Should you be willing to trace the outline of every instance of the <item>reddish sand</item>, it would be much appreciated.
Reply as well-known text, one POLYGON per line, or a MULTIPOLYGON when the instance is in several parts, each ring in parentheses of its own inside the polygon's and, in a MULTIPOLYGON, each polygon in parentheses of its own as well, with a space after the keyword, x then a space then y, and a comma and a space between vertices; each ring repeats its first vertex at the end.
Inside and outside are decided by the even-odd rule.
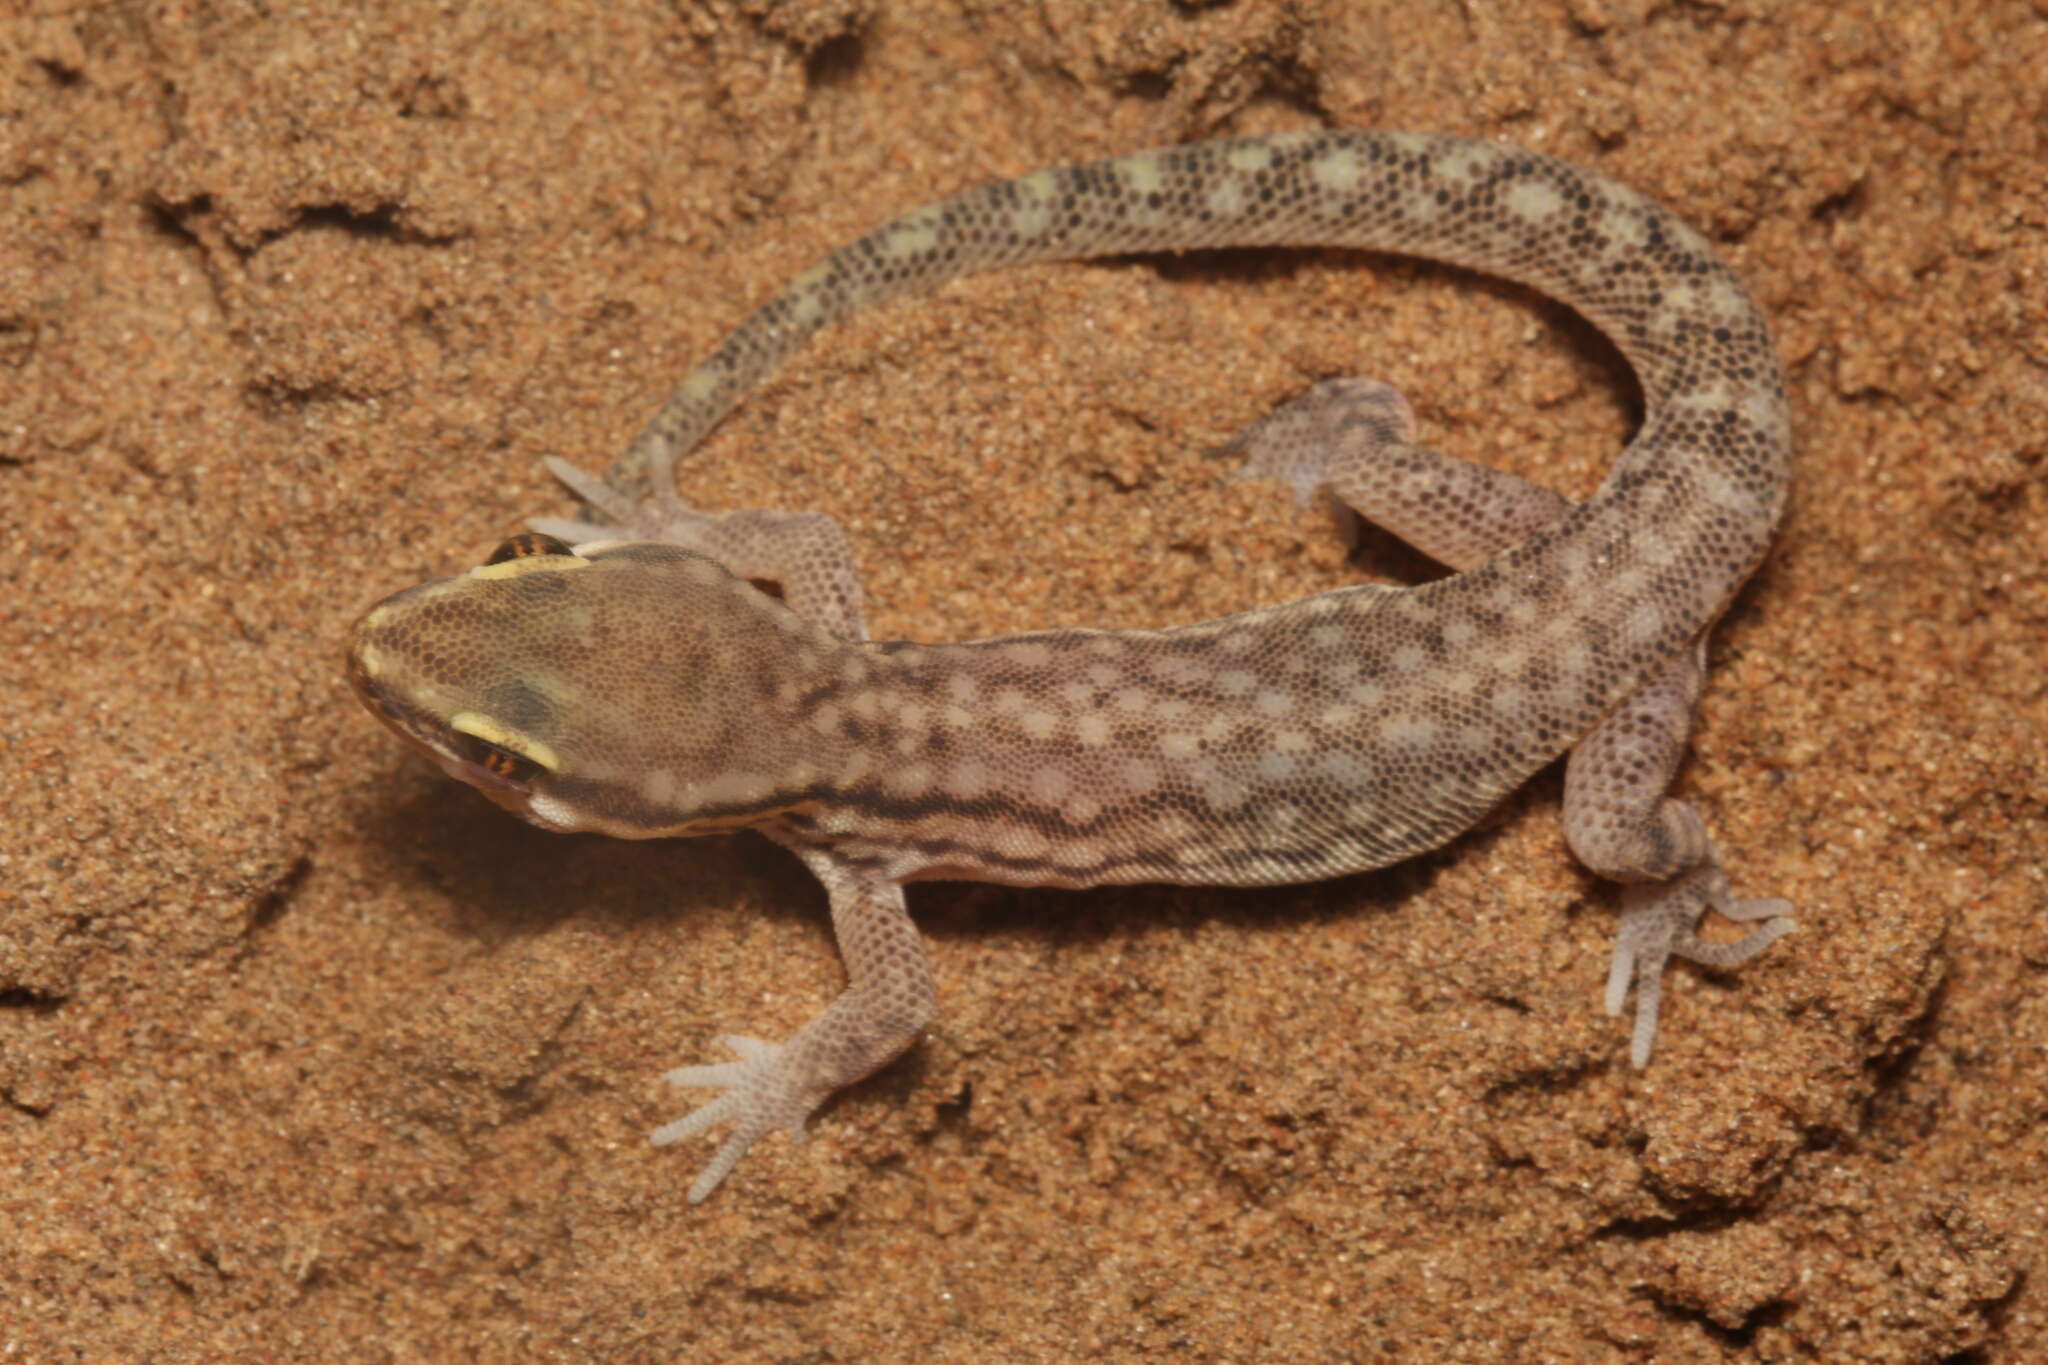
MULTIPOLYGON (((847 0, 331 7, 327 17, 34 1, 0 30, 0 1362, 286 1360, 1832 1359, 2048 1359, 2048 872, 2048 494, 2048 11, 2041 4, 1761 6, 1579 0, 1548 6, 1054 0, 958 5, 847 0), (1771 560, 1723 623, 1685 792, 1708 815, 1741 892, 1794 899, 1801 930, 1733 974, 1674 968, 1657 1058, 1639 1073, 1600 1001, 1616 901, 1562 846, 1555 768, 1444 852, 1374 876, 1281 891, 915 889, 942 982, 942 1017, 923 1046, 822 1114, 806 1147, 771 1139, 706 1206, 682 1198, 710 1143, 654 1151, 644 1134, 693 1102, 656 1082, 723 1032, 786 1033, 840 985, 819 891, 792 859, 749 837, 632 845, 531 831, 435 773, 353 703, 338 663, 348 622, 381 594, 471 564, 527 513, 562 509, 540 457, 603 466, 729 325, 831 245, 923 200, 992 178, 1166 141, 1327 124, 1472 131, 1580 159, 1661 198, 1722 245, 1779 329, 1800 435, 1794 512, 1771 560)), ((1406 390, 1434 443, 1585 494, 1629 433, 1634 388, 1611 348, 1559 307, 1456 271, 1327 251, 1033 268, 977 279, 826 334, 685 463, 692 502, 830 510, 860 546, 877 634, 941 639, 1040 625, 1178 623, 1428 566, 1379 537, 1349 563, 1320 521, 1201 454, 1318 376, 1364 372, 1406 390)))

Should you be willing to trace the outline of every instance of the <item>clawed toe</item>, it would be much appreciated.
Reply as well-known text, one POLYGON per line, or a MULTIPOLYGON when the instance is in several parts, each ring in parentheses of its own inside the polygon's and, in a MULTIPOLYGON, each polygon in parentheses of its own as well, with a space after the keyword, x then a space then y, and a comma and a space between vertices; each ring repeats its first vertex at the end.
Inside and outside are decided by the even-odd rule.
POLYGON ((1606 986, 1605 1007, 1609 1015, 1621 1014, 1631 984, 1636 991, 1636 1015, 1631 1040, 1630 1063, 1638 1068, 1648 1065, 1657 1029, 1664 972, 1672 956, 1715 968, 1731 967, 1748 960, 1794 928, 1790 902, 1779 898, 1737 899, 1730 894, 1720 868, 1708 862, 1672 882, 1631 886, 1624 892, 1624 908, 1606 986), (1699 917, 1710 907, 1734 921, 1762 922, 1741 939, 1728 943, 1708 942, 1695 933, 1699 917))

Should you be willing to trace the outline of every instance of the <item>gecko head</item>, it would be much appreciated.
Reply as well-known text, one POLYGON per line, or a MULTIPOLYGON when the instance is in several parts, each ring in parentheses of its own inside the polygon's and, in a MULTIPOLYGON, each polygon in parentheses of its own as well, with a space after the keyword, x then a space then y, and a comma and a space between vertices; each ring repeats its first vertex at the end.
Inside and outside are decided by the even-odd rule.
POLYGON ((509 540, 483 564, 455 577, 423 583, 380 602, 355 623, 347 667, 353 688, 372 713, 458 778, 533 823, 554 830, 594 830, 630 838, 685 834, 749 824, 800 802, 803 771, 789 748, 789 729, 772 724, 774 681, 791 677, 799 659, 846 647, 712 560, 672 545, 650 542, 599 542, 572 547, 550 537, 528 534, 509 540))

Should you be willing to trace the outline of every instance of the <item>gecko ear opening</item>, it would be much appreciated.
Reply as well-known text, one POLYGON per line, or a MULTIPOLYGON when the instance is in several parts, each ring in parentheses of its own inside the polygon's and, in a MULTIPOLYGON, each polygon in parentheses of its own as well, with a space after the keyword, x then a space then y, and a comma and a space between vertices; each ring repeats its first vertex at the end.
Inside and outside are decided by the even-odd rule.
POLYGON ((515 559, 554 555, 567 556, 573 553, 570 546, 557 538, 536 532, 523 532, 502 542, 485 561, 486 567, 515 559))

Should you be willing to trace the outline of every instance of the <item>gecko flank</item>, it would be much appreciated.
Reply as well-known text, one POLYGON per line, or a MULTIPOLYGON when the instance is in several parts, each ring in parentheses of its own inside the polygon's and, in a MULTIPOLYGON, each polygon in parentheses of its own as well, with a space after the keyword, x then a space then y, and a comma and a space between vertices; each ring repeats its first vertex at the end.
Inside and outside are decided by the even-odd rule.
POLYGON ((1314 880, 1375 868, 1443 844, 1567 749, 1565 831, 1582 862, 1627 887, 1605 1004, 1613 1014, 1636 989, 1632 1061, 1649 1060, 1664 966, 1673 954, 1724 967, 1750 957, 1791 926, 1784 901, 1735 899, 1697 814, 1667 795, 1700 687, 1705 634, 1764 553, 1786 501, 1790 440, 1782 372, 1767 327, 1742 286, 1699 234, 1627 187, 1537 153, 1450 136, 1313 132, 1181 147, 1020 177, 911 212, 829 256, 737 327, 602 481, 557 460, 550 467, 587 504, 586 520, 537 519, 484 566, 388 598, 356 626, 349 672, 368 707, 457 776, 542 828, 646 838, 753 827, 792 850, 824 883, 849 980, 843 993, 785 1043, 722 1037, 738 1060, 676 1069, 667 1080, 722 1093, 652 1136, 661 1145, 723 1122, 732 1130, 689 1194, 704 1199, 763 1133, 801 1125, 826 1096, 902 1053, 934 1014, 935 984, 902 892, 910 880, 945 878, 1070 887, 1137 882, 1249 885, 1314 880), (1459 571, 1422 587, 1355 586, 1205 624, 1158 630, 1057 630, 949 645, 869 642, 849 543, 829 517, 783 512, 697 513, 676 500, 673 464, 790 351, 827 323, 878 302, 992 266, 1099 255, 1256 244, 1331 245, 1412 254, 1520 281, 1571 306, 1609 334, 1640 377, 1643 425, 1586 503, 1418 446, 1408 404, 1386 385, 1348 379, 1320 384, 1236 438, 1248 472, 1326 494, 1459 571), (1706 909, 1760 924, 1736 943, 1707 943, 1693 932, 1706 909))

